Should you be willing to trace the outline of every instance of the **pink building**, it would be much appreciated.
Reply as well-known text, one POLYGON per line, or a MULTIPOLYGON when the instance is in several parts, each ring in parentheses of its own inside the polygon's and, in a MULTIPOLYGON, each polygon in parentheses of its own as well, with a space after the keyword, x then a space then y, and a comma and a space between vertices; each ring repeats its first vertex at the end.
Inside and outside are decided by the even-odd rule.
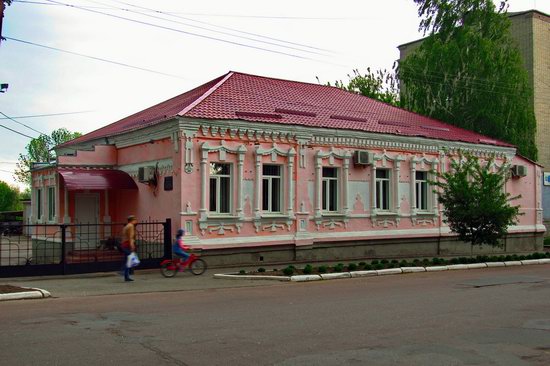
POLYGON ((450 256, 494 252, 528 252, 542 248, 541 167, 517 154, 511 145, 367 98, 332 87, 230 72, 199 87, 57 147, 58 158, 55 164, 38 166, 33 172, 33 223, 123 222, 128 214, 135 214, 141 219, 172 220, 174 232, 178 226, 187 229, 187 243, 204 249, 212 264, 246 263, 386 257, 450 256), (444 151, 454 154, 459 150, 471 152, 481 157, 496 154, 498 164, 518 165, 525 172, 507 182, 507 192, 523 195, 517 202, 523 213, 517 226, 511 227, 503 248, 473 248, 456 240, 443 223, 437 198, 429 186, 430 170, 448 170, 449 158, 444 151))

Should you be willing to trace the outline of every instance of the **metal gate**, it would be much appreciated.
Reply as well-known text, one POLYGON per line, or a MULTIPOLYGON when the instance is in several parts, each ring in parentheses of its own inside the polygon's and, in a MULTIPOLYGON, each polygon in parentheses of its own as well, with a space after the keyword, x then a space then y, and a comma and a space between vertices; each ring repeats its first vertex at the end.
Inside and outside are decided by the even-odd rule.
MULTIPOLYGON (((118 249, 121 240, 124 223, 110 223, 108 224, 47 224, 23 225, 22 235, 13 235, 9 234, 0 236, 0 277, 57 275, 113 271, 122 267, 124 256, 118 249)), ((161 222, 141 222, 136 225, 137 238, 136 239, 137 253, 141 261, 140 268, 155 268, 159 266, 161 260, 171 256, 171 219, 161 222)))

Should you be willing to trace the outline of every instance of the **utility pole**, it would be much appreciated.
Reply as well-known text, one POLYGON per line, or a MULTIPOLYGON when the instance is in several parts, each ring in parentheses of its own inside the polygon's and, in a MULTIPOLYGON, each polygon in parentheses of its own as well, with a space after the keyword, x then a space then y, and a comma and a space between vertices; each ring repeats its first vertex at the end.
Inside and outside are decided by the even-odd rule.
POLYGON ((4 15, 4 11, 6 4, 9 5, 11 4, 11 0, 0 0, 0 45, 3 40, 4 40, 2 36, 2 24, 4 15))

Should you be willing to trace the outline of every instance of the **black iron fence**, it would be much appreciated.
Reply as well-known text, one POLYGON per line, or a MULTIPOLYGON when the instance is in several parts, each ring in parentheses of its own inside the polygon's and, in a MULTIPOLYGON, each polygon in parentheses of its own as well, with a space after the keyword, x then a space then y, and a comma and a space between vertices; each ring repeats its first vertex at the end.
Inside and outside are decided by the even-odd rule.
MULTIPOLYGON (((124 257, 119 248, 122 238, 123 223, 110 223, 108 224, 47 224, 23 225, 21 233, 8 233, 0 236, 0 277, 73 274, 93 272, 112 271, 121 267, 124 257)), ((140 268, 153 268, 158 267, 161 259, 171 257, 171 222, 169 218, 163 222, 142 222, 137 224, 136 228, 137 234, 136 243, 138 255, 141 261, 140 268)))

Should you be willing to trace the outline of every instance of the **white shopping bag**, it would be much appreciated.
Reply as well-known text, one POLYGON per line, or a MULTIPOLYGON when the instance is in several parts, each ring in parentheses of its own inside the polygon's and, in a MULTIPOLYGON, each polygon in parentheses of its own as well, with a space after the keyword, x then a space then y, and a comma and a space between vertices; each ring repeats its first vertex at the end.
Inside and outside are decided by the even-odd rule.
POLYGON ((127 268, 130 268, 138 266, 140 263, 140 261, 136 253, 134 252, 132 252, 127 258, 127 262, 126 264, 127 268))

